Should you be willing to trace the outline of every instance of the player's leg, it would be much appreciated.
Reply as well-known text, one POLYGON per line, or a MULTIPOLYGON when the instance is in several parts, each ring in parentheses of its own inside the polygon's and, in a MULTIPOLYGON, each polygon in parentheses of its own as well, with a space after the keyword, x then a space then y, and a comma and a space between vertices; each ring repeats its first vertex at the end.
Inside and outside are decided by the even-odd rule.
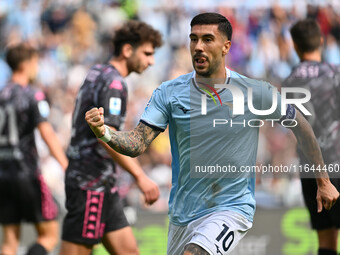
POLYGON ((3 235, 2 242, 0 250, 0 254, 5 255, 15 255, 19 244, 20 234, 20 224, 22 217, 20 207, 21 202, 20 197, 20 191, 19 187, 22 185, 16 180, 10 180, 6 181, 0 181, 0 203, 1 207, 0 212, 0 225, 2 225, 3 235))
MULTIPOLYGON (((318 235, 318 239, 319 245, 318 255, 336 255, 337 247, 337 242, 338 232, 336 226, 340 224, 339 216, 340 212, 340 204, 336 203, 330 211, 323 209, 321 213, 317 213, 317 205, 315 197, 316 197, 317 187, 315 179, 311 178, 305 178, 301 179, 303 195, 307 209, 309 211, 312 228, 316 230, 318 235)), ((334 184, 338 188, 337 184, 335 182, 334 184)))
POLYGON ((211 255, 208 252, 198 245, 197 244, 189 243, 190 244, 186 245, 183 255, 211 255))
POLYGON ((319 230, 317 231, 319 244, 319 248, 318 255, 337 255, 337 248, 338 230, 335 228, 328 228, 330 229, 319 230))
POLYGON ((103 243, 105 247, 110 254, 121 255, 137 255, 139 254, 137 246, 137 243, 132 231, 131 227, 128 226, 118 230, 109 232, 105 234, 102 240, 103 243))
POLYGON ((59 255, 70 255, 68 254, 77 255, 88 255, 91 253, 93 246, 94 245, 84 245, 71 242, 70 242, 63 240, 61 244, 61 249, 60 247, 59 255))
POLYGON ((47 221, 36 223, 35 226, 38 236, 36 242, 30 246, 28 250, 27 255, 37 255, 35 254, 43 255, 47 254, 47 253, 52 251, 56 246, 59 240, 59 225, 57 221, 55 220, 51 220, 53 221, 47 221))
POLYGON ((19 244, 20 232, 20 225, 14 224, 9 224, 7 225, 3 225, 3 241, 2 241, 0 254, 3 255, 15 255, 19 244))
POLYGON ((58 211, 58 207, 53 198, 51 193, 42 176, 42 174, 35 179, 25 181, 24 186, 25 186, 26 194, 22 196, 22 211, 24 211, 24 217, 26 221, 33 223, 37 232, 37 241, 28 247, 27 255, 44 255, 53 250, 56 246, 59 240, 59 225, 57 221, 58 211))
POLYGON ((128 223, 123 210, 123 206, 120 200, 118 193, 113 193, 107 192, 105 194, 105 198, 102 217, 103 222, 106 224, 102 241, 105 247, 111 254, 122 255, 135 255, 139 254, 136 240, 134 236, 131 228, 128 223))

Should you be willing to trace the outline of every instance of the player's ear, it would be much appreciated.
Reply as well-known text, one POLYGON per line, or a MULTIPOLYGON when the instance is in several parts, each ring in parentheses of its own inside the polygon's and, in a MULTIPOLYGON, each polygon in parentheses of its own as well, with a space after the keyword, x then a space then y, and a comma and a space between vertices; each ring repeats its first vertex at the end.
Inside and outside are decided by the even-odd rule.
POLYGON ((122 47, 122 54, 124 58, 130 58, 132 56, 133 52, 133 48, 131 44, 126 43, 126 45, 125 43, 122 47))
POLYGON ((231 45, 231 41, 226 38, 224 41, 224 44, 222 50, 222 56, 223 56, 227 55, 230 49, 231 45))
POLYGON ((324 38, 322 35, 320 38, 320 46, 323 47, 324 45, 324 38))
POLYGON ((32 61, 31 63, 31 59, 23 61, 19 64, 18 71, 23 71, 27 72, 27 69, 29 72, 32 61))
POLYGON ((296 52, 299 57, 300 57, 301 53, 296 43, 294 42, 293 41, 293 45, 296 52))

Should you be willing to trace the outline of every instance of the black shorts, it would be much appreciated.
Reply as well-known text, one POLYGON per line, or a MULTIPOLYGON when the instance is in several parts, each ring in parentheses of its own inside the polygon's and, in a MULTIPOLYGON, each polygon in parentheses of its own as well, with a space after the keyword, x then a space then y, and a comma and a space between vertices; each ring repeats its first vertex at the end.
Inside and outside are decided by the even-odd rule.
POLYGON ((58 217, 58 207, 51 193, 42 176, 42 174, 35 179, 26 179, 0 180, 0 224, 18 224, 24 221, 25 222, 38 223, 43 221, 54 220, 58 217))
MULTIPOLYGON (((340 203, 339 198, 330 211, 323 209, 321 213, 317 213, 317 204, 316 200, 317 188, 316 180, 313 178, 301 178, 302 188, 303 194, 305 202, 310 214, 312 228, 317 230, 321 230, 334 227, 336 228, 340 228, 340 203)), ((340 179, 331 179, 332 182, 337 189, 340 190, 340 179)))
POLYGON ((125 216, 123 209, 118 193, 104 192, 100 192, 71 187, 66 184, 66 208, 68 211, 64 219, 63 225, 62 236, 63 240, 75 243, 87 245, 93 245, 101 242, 102 237, 105 233, 121 229, 129 225, 125 216))

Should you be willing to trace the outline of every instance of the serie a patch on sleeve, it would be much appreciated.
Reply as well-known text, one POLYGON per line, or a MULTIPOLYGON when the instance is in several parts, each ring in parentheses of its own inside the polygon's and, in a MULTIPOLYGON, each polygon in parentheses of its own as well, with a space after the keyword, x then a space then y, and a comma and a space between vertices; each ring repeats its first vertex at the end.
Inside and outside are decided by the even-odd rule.
POLYGON ((121 102, 122 104, 121 98, 113 97, 111 97, 109 101, 109 111, 111 115, 120 115, 121 111, 121 102))
POLYGON ((41 101, 39 101, 38 104, 38 108, 41 116, 45 118, 47 118, 49 116, 50 112, 49 103, 48 105, 47 101, 43 100, 41 101))
POLYGON ((290 104, 288 104, 287 107, 286 111, 286 115, 285 115, 280 119, 280 123, 282 123, 282 121, 286 122, 284 123, 289 125, 292 124, 293 124, 293 123, 296 118, 296 110, 294 106, 290 104), (291 120, 291 122, 288 121, 291 120))
POLYGON ((154 97, 154 93, 153 93, 150 98, 148 102, 147 103, 146 108, 145 106, 145 110, 148 108, 152 101, 154 97))

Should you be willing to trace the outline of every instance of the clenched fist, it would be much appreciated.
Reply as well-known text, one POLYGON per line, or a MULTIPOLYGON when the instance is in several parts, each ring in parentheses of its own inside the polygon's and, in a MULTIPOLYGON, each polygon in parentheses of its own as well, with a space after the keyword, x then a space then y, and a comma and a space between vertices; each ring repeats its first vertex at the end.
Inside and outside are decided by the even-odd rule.
POLYGON ((103 114, 104 116, 104 110, 101 106, 98 110, 98 108, 92 108, 91 110, 87 111, 85 115, 85 119, 90 127, 92 131, 93 131, 97 138, 104 136, 105 132, 104 119, 103 114))

